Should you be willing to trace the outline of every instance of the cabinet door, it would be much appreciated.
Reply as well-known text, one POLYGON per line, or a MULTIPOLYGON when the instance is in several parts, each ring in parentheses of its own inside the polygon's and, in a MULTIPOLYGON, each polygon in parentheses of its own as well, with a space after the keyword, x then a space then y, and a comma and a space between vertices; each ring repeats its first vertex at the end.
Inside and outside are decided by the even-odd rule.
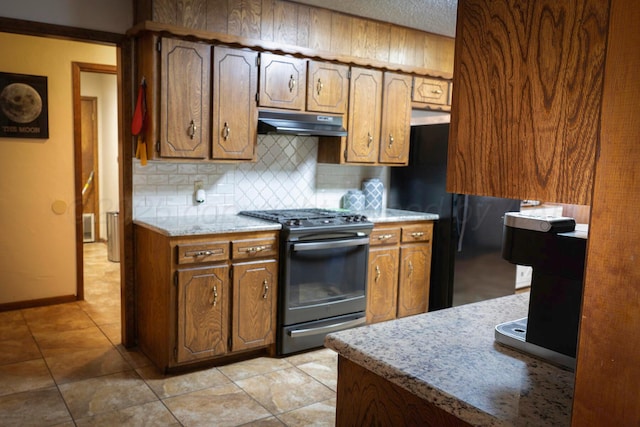
POLYGON ((351 74, 349 96, 349 123, 347 140, 346 161, 360 163, 376 163, 378 160, 380 129, 382 94, 382 72, 375 70, 363 69, 353 67, 351 74))
POLYGON ((412 80, 411 76, 394 73, 385 72, 384 77, 384 83, 382 117, 380 144, 380 162, 390 164, 406 165, 408 163, 410 134, 411 106, 411 92, 412 80))
POLYGON ((235 351, 266 346, 275 342, 276 330, 277 275, 278 271, 276 260, 268 260, 264 261, 239 264, 233 264, 233 277, 232 350, 235 351))
POLYGON ((375 248, 371 248, 369 254, 369 265, 366 315, 368 323, 374 323, 396 318, 396 309, 398 278, 398 255, 399 251, 397 247, 379 247, 375 248))
POLYGON ((343 114, 347 112, 348 102, 348 93, 349 85, 348 74, 349 68, 345 65, 336 64, 313 61, 309 61, 308 66, 307 91, 307 110, 310 111, 343 114))
POLYGON ((257 137, 257 118, 258 114, 255 99, 257 91, 257 53, 248 51, 216 46, 214 50, 213 75, 213 119, 212 158, 224 160, 230 159, 243 160, 254 160, 257 137))
POLYGON ((228 328, 229 280, 229 266, 223 265, 214 267, 179 270, 178 275, 177 293, 178 305, 176 354, 178 363, 193 361, 227 353, 228 328))
POLYGON ((204 159, 209 157, 209 134, 210 124, 209 111, 211 82, 210 84, 211 47, 205 44, 167 38, 162 38, 161 49, 161 62, 160 71, 161 75, 160 116, 160 157, 191 158, 197 158, 204 159))
POLYGON ((427 103, 441 105, 450 105, 450 94, 449 87, 450 83, 448 81, 421 77, 414 77, 414 82, 412 96, 412 100, 416 102, 427 103))
POLYGON ((553 0, 532 0, 505 7, 505 3, 480 0, 459 1, 455 44, 454 91, 453 96, 447 168, 447 191, 517 199, 533 199, 590 206, 596 160, 600 142, 599 135, 608 27, 608 2, 594 0, 574 2, 560 2, 553 0))
POLYGON ((306 77, 306 60, 297 58, 265 53, 260 53, 260 93, 259 102, 260 106, 298 110, 304 109, 305 105, 306 77))
POLYGON ((400 317, 427 312, 428 306, 430 279, 431 257, 431 245, 421 244, 401 247, 400 252, 401 263, 400 268, 400 274, 398 290, 398 317, 400 317))

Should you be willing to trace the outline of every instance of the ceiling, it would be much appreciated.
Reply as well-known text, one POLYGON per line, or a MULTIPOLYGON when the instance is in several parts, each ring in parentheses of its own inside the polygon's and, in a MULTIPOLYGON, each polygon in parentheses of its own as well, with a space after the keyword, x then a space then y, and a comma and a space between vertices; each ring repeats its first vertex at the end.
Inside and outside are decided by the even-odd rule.
POLYGON ((456 13, 458 0, 293 0, 296 2, 377 20, 404 26, 432 33, 455 37, 456 13))

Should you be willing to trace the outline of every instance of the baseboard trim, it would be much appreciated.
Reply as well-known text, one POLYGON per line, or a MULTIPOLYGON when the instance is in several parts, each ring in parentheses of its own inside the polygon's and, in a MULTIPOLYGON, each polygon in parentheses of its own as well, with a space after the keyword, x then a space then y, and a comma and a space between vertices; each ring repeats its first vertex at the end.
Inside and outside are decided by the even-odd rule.
POLYGON ((65 295, 67 296, 62 296, 47 298, 32 300, 12 302, 10 303, 0 303, 0 312, 22 309, 53 305, 77 301, 76 295, 65 295))

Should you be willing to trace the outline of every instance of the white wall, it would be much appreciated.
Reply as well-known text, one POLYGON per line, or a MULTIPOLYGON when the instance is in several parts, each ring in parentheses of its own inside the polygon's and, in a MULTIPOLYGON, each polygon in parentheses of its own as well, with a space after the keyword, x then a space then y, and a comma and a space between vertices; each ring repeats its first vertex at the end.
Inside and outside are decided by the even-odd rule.
POLYGON ((100 220, 100 239, 106 240, 106 213, 110 211, 118 211, 119 202, 118 173, 118 151, 117 94, 117 76, 112 74, 81 72, 81 95, 96 97, 98 114, 98 150, 99 162, 98 167, 100 197, 99 202, 100 220))
POLYGON ((133 0, 0 0, 0 16, 9 18, 33 21, 51 24, 117 33, 124 34, 133 24, 133 0))
MULTIPOLYGON (((382 180, 388 189, 388 167, 332 165, 317 164, 318 139, 313 137, 300 137, 281 135, 258 135, 258 159, 256 163, 225 164, 211 163, 150 162, 145 166, 141 166, 138 160, 134 160, 133 188, 134 218, 161 217, 180 215, 199 216, 221 214, 233 214, 246 209, 267 209, 313 207, 340 208, 342 196, 350 189, 359 189, 364 179, 376 177, 382 180), (203 181, 208 199, 202 206, 195 203, 193 197, 194 184, 196 180, 203 181)), ((386 207, 386 190, 382 203, 386 207)))

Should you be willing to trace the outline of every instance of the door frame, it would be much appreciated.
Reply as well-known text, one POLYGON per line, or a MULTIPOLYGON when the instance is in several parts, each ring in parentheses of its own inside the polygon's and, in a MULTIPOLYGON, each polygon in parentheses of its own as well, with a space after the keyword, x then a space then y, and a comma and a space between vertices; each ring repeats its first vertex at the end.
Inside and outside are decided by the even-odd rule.
MULTIPOLYGON (((117 75, 118 71, 117 66, 109 65, 78 62, 72 62, 72 89, 74 152, 74 188, 76 209, 75 210, 76 236, 76 267, 77 300, 84 300, 84 273, 83 232, 82 209, 83 204, 82 197, 82 189, 84 185, 82 178, 82 168, 81 101, 81 72, 87 72, 117 75)), ((95 221, 99 221, 98 217, 95 221)))

